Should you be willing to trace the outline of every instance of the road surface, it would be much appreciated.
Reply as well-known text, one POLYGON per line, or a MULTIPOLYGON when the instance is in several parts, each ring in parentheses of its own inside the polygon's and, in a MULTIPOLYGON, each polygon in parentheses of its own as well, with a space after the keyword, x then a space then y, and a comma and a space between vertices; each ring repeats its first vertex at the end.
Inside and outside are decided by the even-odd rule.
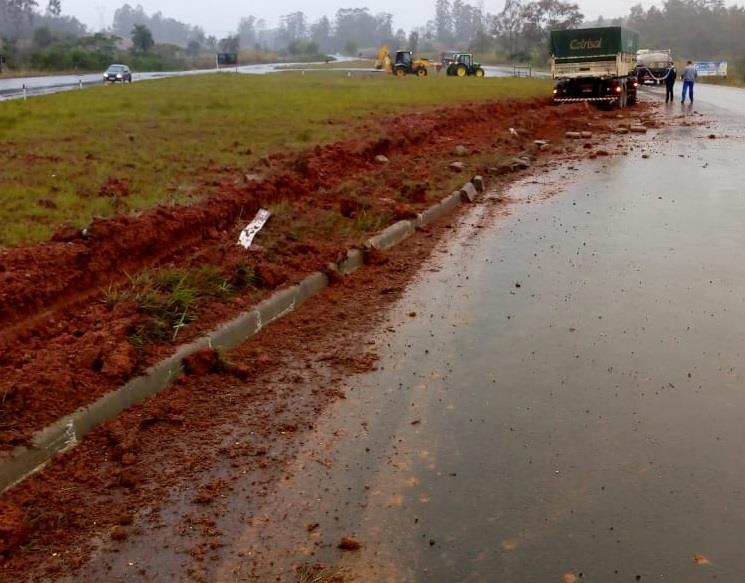
MULTIPOLYGON (((380 358, 377 371, 349 377, 347 397, 326 412, 279 484, 262 498, 234 494, 226 516, 214 518, 224 535, 219 561, 204 566, 205 581, 294 581, 296 566, 317 561, 345 573, 351 581, 472 582, 745 581, 745 564, 740 537, 745 528, 745 403, 743 357, 745 350, 745 227, 745 91, 701 86, 695 108, 670 105, 666 111, 675 124, 646 136, 628 156, 603 158, 524 180, 505 194, 512 203, 510 216, 495 216, 494 192, 463 219, 450 241, 443 243, 371 341, 380 358), (342 536, 353 536, 363 545, 359 551, 340 551, 335 546, 342 536), (247 505, 255 508, 250 523, 236 518, 247 505)), ((162 529, 162 536, 129 543, 116 554, 96 557, 82 572, 79 580, 94 580, 106 571, 113 580, 175 580, 184 577, 184 564, 162 529)), ((176 505, 162 515, 180 514, 176 505)))

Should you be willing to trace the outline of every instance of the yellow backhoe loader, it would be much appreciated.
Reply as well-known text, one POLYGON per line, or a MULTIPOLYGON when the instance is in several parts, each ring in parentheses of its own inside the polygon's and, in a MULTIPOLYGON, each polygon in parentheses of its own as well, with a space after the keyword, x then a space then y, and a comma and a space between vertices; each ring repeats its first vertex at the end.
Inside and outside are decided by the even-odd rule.
POLYGON ((403 50, 397 50, 392 58, 387 46, 382 46, 378 53, 375 64, 376 69, 383 69, 388 73, 393 74, 398 77, 402 77, 408 74, 414 74, 420 77, 424 77, 429 73, 427 68, 433 64, 428 59, 420 58, 414 58, 413 51, 403 50))

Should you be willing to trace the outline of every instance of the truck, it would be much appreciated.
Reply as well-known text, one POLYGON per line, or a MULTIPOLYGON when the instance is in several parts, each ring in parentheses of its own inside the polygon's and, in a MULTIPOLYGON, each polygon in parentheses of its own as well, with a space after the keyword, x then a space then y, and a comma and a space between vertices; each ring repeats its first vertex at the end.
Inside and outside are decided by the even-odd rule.
POLYGON ((554 103, 577 102, 581 101, 615 105, 621 108, 636 103, 638 82, 635 74, 640 38, 638 31, 622 26, 611 26, 594 28, 554 30, 550 32, 550 57, 552 77, 555 82, 553 93, 554 103))
POLYGON ((637 60, 636 73, 637 79, 640 84, 644 84, 648 83, 657 84, 662 83, 669 71, 674 65, 674 63, 670 49, 640 49, 637 53, 637 60))

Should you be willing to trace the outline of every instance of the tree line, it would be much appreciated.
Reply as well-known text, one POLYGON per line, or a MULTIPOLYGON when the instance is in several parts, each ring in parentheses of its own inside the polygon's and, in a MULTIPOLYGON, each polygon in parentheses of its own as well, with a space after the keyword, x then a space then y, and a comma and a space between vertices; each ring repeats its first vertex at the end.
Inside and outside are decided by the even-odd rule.
POLYGON ((252 15, 238 19, 234 33, 222 38, 207 35, 203 29, 165 16, 160 11, 150 15, 139 5, 125 4, 115 12, 111 26, 100 33, 90 34, 77 19, 63 14, 62 0, 48 0, 41 6, 38 0, 0 0, 0 52, 12 63, 47 69, 98 68, 108 60, 119 57, 138 60, 138 67, 166 68, 196 66, 200 55, 209 66, 208 56, 216 51, 252 53, 254 59, 299 58, 320 58, 325 54, 340 52, 355 56, 361 52, 368 55, 383 43, 395 48, 406 48, 430 55, 444 49, 470 50, 498 61, 527 61, 544 64, 548 55, 548 30, 560 28, 574 28, 588 25, 623 24, 639 29, 645 48, 671 48, 676 56, 695 59, 738 58, 745 56, 745 7, 725 5, 723 0, 666 0, 658 7, 633 6, 627 15, 610 20, 600 17, 595 23, 587 23, 576 2, 557 0, 505 0, 502 10, 495 14, 484 12, 482 5, 461 0, 434 0, 431 19, 408 31, 396 26, 392 14, 384 12, 375 13, 366 8, 340 8, 333 16, 311 21, 302 11, 288 13, 274 26, 252 15))
POLYGON ((653 6, 646 10, 640 5, 632 7, 629 15, 623 22, 641 32, 642 47, 671 49, 675 58, 698 60, 741 59, 745 58, 745 7, 734 5, 727 7, 723 0, 665 0, 660 8, 653 6))

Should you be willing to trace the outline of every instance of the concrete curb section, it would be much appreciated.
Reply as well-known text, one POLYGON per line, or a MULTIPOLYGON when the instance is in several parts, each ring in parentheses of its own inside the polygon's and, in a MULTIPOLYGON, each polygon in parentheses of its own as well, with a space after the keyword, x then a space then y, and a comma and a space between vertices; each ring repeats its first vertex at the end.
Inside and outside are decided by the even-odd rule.
MULTIPOLYGON (((33 437, 30 446, 17 447, 0 461, 0 493, 43 468, 55 454, 64 452, 76 446, 85 435, 99 425, 113 418, 126 409, 141 402, 169 387, 183 371, 182 360, 197 351, 208 347, 229 349, 237 346, 276 320, 291 312, 306 301, 319 293, 330 284, 327 274, 315 272, 297 284, 277 292, 249 311, 243 313, 194 342, 179 347, 174 354, 148 369, 143 375, 106 394, 90 405, 82 408, 39 431, 33 437)), ((430 223, 456 208, 460 203, 474 201, 477 192, 483 191, 484 180, 478 175, 459 191, 453 193, 411 220, 398 221, 367 241, 366 248, 384 250, 394 246, 413 234, 417 228, 430 223)), ((364 264, 364 253, 358 249, 351 249, 344 261, 331 267, 344 275, 352 273, 364 264)))

